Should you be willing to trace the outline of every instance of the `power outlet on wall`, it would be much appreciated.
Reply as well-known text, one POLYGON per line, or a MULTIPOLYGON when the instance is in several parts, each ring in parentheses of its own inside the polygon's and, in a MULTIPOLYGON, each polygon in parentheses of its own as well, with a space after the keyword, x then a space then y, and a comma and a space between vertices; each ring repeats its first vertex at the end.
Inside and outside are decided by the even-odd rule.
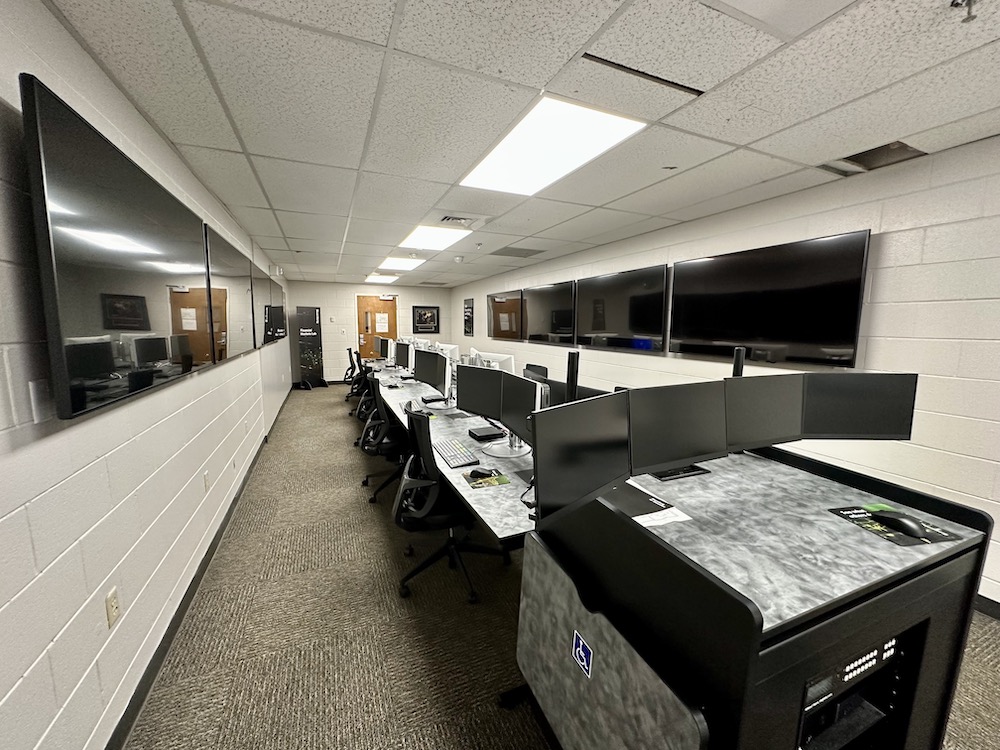
POLYGON ((210 483, 209 472, 205 471, 203 475, 204 489, 206 493, 210 490, 210 483))
POLYGON ((110 629, 120 616, 120 605, 118 595, 117 588, 113 587, 106 596, 106 612, 108 627, 110 629))

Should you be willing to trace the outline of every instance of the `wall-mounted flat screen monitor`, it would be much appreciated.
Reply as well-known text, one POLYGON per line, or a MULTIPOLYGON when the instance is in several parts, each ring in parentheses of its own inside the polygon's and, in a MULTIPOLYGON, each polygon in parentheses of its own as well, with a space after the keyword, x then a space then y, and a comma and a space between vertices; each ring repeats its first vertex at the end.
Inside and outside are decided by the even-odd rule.
POLYGON ((696 462, 722 457, 728 455, 726 418, 725 383, 720 381, 680 384, 628 390, 631 474, 635 475, 647 473, 656 474, 686 467, 696 462))
POLYGON ((725 400, 728 450, 733 451, 746 450, 801 439, 803 406, 804 376, 799 374, 729 378, 725 379, 725 400))
POLYGON ((498 420, 502 420, 501 403, 503 373, 499 370, 468 365, 457 365, 457 409, 498 420))
POLYGON ((577 344, 586 347, 662 353, 664 348, 666 325, 666 296, 668 271, 666 266, 656 266, 579 280, 577 286, 576 321, 577 344))
POLYGON ((406 369, 410 369, 412 365, 411 360, 411 344, 402 342, 397 340, 395 350, 395 364, 400 367, 406 369))
MULTIPOLYGON (((188 332, 181 321, 207 333, 208 286, 203 221, 32 75, 23 74, 20 78, 25 142, 49 352, 51 385, 58 417, 68 419, 129 397, 128 372, 135 368, 122 334, 139 332, 161 339, 188 332), (80 350, 68 350, 69 339, 108 335, 113 367, 99 379, 83 375, 78 360, 80 350), (187 289, 183 295, 170 290, 187 289)), ((166 386, 182 376, 179 365, 164 368, 150 390, 166 386)), ((107 369, 106 347, 102 347, 100 370, 107 369)), ((198 363, 212 363, 211 350, 207 351, 198 363)))
POLYGON ((500 420, 506 427, 528 445, 534 445, 532 428, 530 422, 531 413, 542 407, 542 388, 540 384, 532 380, 512 374, 508 372, 500 371, 502 382, 501 413, 500 420))
POLYGON ((570 346, 574 344, 574 327, 575 319, 574 310, 576 281, 569 281, 522 290, 522 329, 526 340, 535 343, 554 344, 570 346))
POLYGON ((487 295, 487 317, 488 336, 495 339, 518 340, 523 339, 522 330, 522 305, 521 290, 491 294, 487 295))
POLYGON ((443 396, 448 396, 450 387, 450 370, 447 357, 437 352, 425 350, 415 350, 413 371, 415 379, 429 385, 434 388, 443 396))
POLYGON ((533 447, 535 484, 538 518, 542 519, 579 500, 605 490, 629 477, 629 447, 628 392, 622 391, 545 409, 536 413, 532 419, 535 442, 533 447))
POLYGON ((254 348, 253 302, 251 284, 252 264, 250 258, 241 252, 213 229, 205 225, 211 286, 211 340, 217 363, 254 348))
POLYGON ((732 356, 735 346, 745 346, 748 361, 797 362, 853 367, 855 363, 866 272, 869 229, 834 236, 784 244, 679 263, 674 266, 671 304, 670 347, 671 352, 732 356))

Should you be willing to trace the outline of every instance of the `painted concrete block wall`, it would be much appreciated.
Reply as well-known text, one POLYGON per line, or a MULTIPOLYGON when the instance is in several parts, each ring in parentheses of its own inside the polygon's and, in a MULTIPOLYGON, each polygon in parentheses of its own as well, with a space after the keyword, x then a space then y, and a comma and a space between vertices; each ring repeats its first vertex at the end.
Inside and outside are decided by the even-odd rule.
POLYGON ((0 320, 0 744, 6 750, 104 747, 236 492, 290 385, 287 341, 232 360, 115 407, 69 421, 49 419, 35 425, 29 404, 28 381, 47 378, 46 332, 40 314, 10 314, 37 310, 40 288, 30 209, 17 74, 32 72, 239 249, 249 254, 249 237, 37 0, 6 0, 0 19, 0 289, 5 311, 0 320), (105 596, 113 586, 118 589, 122 615, 111 630, 106 624, 105 596))
MULTIPOLYGON (((440 310, 440 334, 419 336, 436 342, 460 344, 461 323, 455 326, 451 309, 452 297, 450 290, 370 284, 347 284, 291 281, 288 285, 288 308, 290 325, 297 306, 315 306, 321 308, 324 377, 328 381, 340 380, 349 364, 347 348, 356 349, 358 344, 357 296, 392 294, 397 296, 397 336, 413 336, 412 306, 438 306, 440 310)), ((290 331, 291 345, 296 347, 295 332, 290 331)), ((293 379, 298 380, 298 373, 294 372, 293 379)))
MULTIPOLYGON (((463 298, 475 298, 475 337, 462 337, 463 352, 470 346, 514 354, 517 364, 534 363, 548 366, 556 378, 565 375, 566 349, 544 345, 495 341, 486 338, 486 294, 868 228, 873 232, 862 319, 859 370, 918 372, 919 380, 913 433, 911 441, 802 441, 795 450, 987 511, 1000 522, 1000 241, 1000 136, 864 174, 596 248, 453 289, 451 305, 452 329, 461 331, 463 298)), ((581 352, 580 383, 610 390, 614 385, 641 386, 723 377, 730 373, 730 362, 684 355, 654 356, 587 350, 581 352)), ((1000 602, 1000 542, 993 541, 980 593, 1000 602)), ((783 371, 776 367, 749 364, 745 372, 750 375, 783 371)))

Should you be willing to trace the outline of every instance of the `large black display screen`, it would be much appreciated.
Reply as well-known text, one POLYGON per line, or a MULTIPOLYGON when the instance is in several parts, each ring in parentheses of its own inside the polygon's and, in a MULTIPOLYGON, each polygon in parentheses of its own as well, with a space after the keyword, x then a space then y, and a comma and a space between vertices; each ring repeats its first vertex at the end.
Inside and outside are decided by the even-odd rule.
POLYGON ((678 263, 674 266, 669 351, 731 356, 736 346, 746 346, 748 360, 805 362, 854 367, 866 268, 869 230, 855 232, 678 263))
MULTIPOLYGON (((210 327, 205 241, 202 220, 114 146, 33 76, 21 75, 23 115, 51 368, 52 389, 59 418, 70 418, 120 400, 138 392, 172 382, 193 369, 213 362, 213 339, 210 327)), ((24 310, 14 314, 32 315, 36 311, 24 310)))
POLYGON ((523 308, 522 329, 525 337, 529 342, 569 345, 574 345, 574 309, 575 281, 569 281, 522 290, 523 308))
POLYGON ((580 280, 577 285, 576 329, 577 343, 582 346, 621 349, 639 352, 663 352, 665 336, 665 306, 667 270, 665 266, 651 267, 580 280))

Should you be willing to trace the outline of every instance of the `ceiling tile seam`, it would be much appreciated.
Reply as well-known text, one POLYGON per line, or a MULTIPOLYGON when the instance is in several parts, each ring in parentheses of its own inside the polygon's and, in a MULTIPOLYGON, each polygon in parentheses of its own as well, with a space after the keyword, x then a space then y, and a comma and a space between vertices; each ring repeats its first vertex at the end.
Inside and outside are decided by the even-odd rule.
POLYGON ((522 91, 539 92, 539 87, 522 83, 452 64, 421 56, 414 53, 392 47, 389 51, 393 55, 446 70, 474 77, 492 83, 499 83, 522 91))
POLYGON ((559 227, 588 215, 599 209, 613 211, 618 213, 630 214, 636 216, 636 222, 643 220, 654 218, 661 218, 661 215, 648 214, 632 211, 599 207, 594 207, 583 213, 565 220, 555 225, 540 230, 532 235, 528 235, 525 239, 531 238, 553 240, 564 242, 583 242, 586 240, 564 240, 557 238, 538 236, 543 232, 549 232, 559 227))
POLYGON ((392 53, 402 20, 402 15, 405 9, 406 0, 397 0, 382 62, 369 116, 367 128, 361 154, 359 159, 358 168, 355 172, 350 201, 343 234, 341 240, 341 247, 336 268, 338 273, 343 258, 355 206, 357 201, 360 188, 360 179, 369 151, 379 109, 392 59, 392 53))
POLYGON ((310 25, 242 6, 232 4, 223 0, 191 0, 191 1, 224 9, 242 15, 252 16, 259 19, 304 31, 356 44, 383 52, 386 50, 386 46, 367 40, 343 34, 327 29, 310 25))
MULTIPOLYGON (((228 209, 227 205, 214 191, 209 188, 197 174, 188 160, 178 147, 153 119, 145 109, 130 93, 63 13, 51 0, 41 0, 42 3, 112 83, 116 88, 177 156, 195 178, 219 203, 235 223, 246 231, 228 209)), ((182 191, 185 196, 205 211, 211 219, 211 212, 197 202, 193 197, 182 191)), ((252 239, 250 250, 252 259, 252 239)), ((215 229, 222 229, 216 225, 215 229)), ((246 232, 249 238, 250 233, 246 232)))
MULTIPOLYGON (((911 138, 915 136, 920 136, 938 129, 938 128, 959 125, 975 118, 990 114, 1000 116, 1000 107, 995 107, 981 112, 972 114, 951 122, 929 128, 909 134, 902 139, 905 143, 906 138, 911 138)), ((992 136, 986 136, 984 138, 994 137, 992 136)), ((983 140, 981 138, 976 140, 983 140)))
MULTIPOLYGON (((183 0, 173 0, 173 5, 203 67, 207 78, 213 90, 241 148, 248 165, 280 230, 287 241, 284 230, 274 211, 274 206, 255 166, 247 154, 247 146, 223 93, 205 52, 197 36, 191 20, 183 6, 183 0)), ((234 216, 234 220, 238 225, 243 226, 234 216)), ((263 253, 267 255, 266 251, 260 248, 263 253)))
MULTIPOLYGON (((995 39, 929 67, 924 68, 911 74, 832 107, 829 109, 798 121, 790 126, 780 129, 746 144, 743 148, 752 149, 769 155, 778 156, 753 148, 756 144, 790 130, 827 115, 837 110, 842 109, 920 76, 927 74, 943 66, 952 64, 961 59, 980 52, 985 49, 992 46, 1000 46, 1000 39, 995 39)), ((808 166, 817 167, 813 164, 808 166)), ((777 157, 787 159, 787 157, 777 157)))
POLYGON ((655 84, 697 97, 706 92, 678 82, 672 81, 620 63, 588 53, 584 53, 581 58, 634 77, 642 79, 655 84))
POLYGON ((547 90, 554 80, 566 70, 571 65, 583 57, 587 52, 607 30, 613 26, 624 13, 626 13, 637 0, 625 0, 608 18, 598 29, 595 33, 591 35, 577 51, 545 84, 543 91, 547 90))

